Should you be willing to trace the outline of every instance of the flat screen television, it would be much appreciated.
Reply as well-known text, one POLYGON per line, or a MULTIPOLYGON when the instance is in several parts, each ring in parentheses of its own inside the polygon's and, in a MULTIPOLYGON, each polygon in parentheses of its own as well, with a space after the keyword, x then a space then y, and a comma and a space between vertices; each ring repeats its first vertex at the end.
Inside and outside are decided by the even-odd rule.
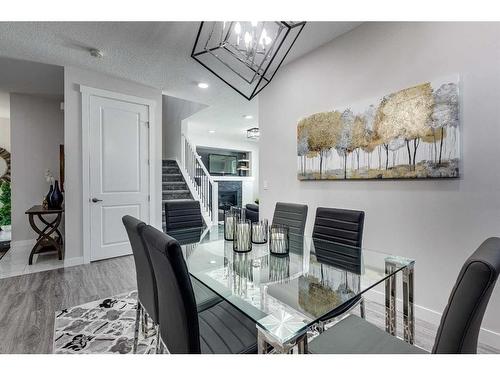
POLYGON ((209 154, 209 171, 211 174, 232 175, 237 175, 237 157, 229 155, 209 154))

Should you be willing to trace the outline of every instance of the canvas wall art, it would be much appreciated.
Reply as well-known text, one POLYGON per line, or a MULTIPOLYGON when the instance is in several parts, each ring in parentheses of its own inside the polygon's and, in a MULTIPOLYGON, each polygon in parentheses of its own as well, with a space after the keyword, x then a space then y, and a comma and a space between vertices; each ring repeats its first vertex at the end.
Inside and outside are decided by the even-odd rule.
POLYGON ((456 78, 424 83, 395 92, 376 100, 366 101, 349 107, 313 114, 300 120, 297 126, 298 179, 303 180, 395 179, 459 178, 460 140, 459 111, 459 93, 458 76, 456 78))

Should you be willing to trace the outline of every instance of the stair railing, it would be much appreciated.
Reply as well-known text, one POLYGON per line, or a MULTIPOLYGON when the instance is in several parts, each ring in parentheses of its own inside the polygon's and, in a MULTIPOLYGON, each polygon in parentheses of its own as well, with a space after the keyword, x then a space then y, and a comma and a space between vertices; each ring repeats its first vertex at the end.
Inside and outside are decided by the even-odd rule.
POLYGON ((191 184, 189 185, 193 186, 202 208, 208 215, 213 225, 218 224, 218 182, 213 180, 210 174, 202 162, 201 157, 197 154, 196 150, 189 142, 183 134, 182 137, 182 153, 181 167, 184 169, 191 184))

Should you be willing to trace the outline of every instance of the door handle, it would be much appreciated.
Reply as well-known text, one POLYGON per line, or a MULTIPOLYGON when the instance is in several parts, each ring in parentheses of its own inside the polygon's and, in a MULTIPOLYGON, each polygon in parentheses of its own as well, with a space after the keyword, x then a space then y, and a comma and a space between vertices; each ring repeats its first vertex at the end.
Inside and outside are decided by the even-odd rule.
POLYGON ((102 200, 101 199, 93 198, 90 200, 94 203, 101 202, 102 200))

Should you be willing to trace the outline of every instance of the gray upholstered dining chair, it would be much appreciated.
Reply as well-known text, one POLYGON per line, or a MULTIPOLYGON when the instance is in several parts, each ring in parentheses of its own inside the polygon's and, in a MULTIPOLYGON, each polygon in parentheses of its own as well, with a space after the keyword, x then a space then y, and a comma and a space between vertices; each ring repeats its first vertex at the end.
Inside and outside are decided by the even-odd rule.
POLYGON ((255 323, 226 301, 220 302, 200 312, 196 307, 196 301, 191 278, 179 244, 176 240, 151 226, 147 226, 143 232, 143 237, 149 249, 154 269, 158 293, 159 315, 159 335, 161 339, 161 348, 165 345, 169 353, 175 354, 202 353, 208 354, 213 353, 221 354, 226 353, 257 353, 256 327, 255 323))
MULTIPOLYGON (((483 242, 479 247, 465 262, 459 274, 442 316, 432 351, 433 354, 472 354, 477 352, 477 343, 483 317, 487 306, 500 272, 500 238, 492 237, 483 242)), ((320 354, 414 354, 426 352, 392 336, 360 318, 351 315, 346 318, 313 340, 309 345, 309 352, 320 354)))
POLYGON ((155 334, 158 323, 158 314, 156 289, 156 282, 148 252, 146 251, 144 243, 141 237, 141 233, 147 225, 145 223, 131 216, 127 215, 122 218, 132 249, 136 272, 137 288, 137 309, 133 347, 133 353, 136 353, 137 349, 140 324, 142 321, 142 326, 143 334, 147 336, 147 317, 149 316, 153 322, 154 328, 153 330, 155 334))
POLYGON ((198 200, 172 200, 164 202, 165 214, 165 228, 166 232, 173 230, 192 228, 200 228, 204 226, 201 212, 200 203, 198 200))
MULTIPOLYGON (((134 354, 137 349, 140 322, 142 321, 143 332, 146 336, 155 333, 159 322, 158 313, 158 301, 156 280, 149 252, 143 238, 142 233, 146 227, 145 223, 131 216, 127 215, 121 219, 124 225, 131 244, 136 272, 138 300, 133 348, 134 354), (151 333, 146 329, 148 316, 153 320, 154 329, 151 333)), ((220 302, 222 299, 198 281, 193 279, 194 292, 198 310, 202 311, 220 302)))
POLYGON ((365 213, 362 211, 342 209, 335 208, 317 207, 313 231, 313 238, 324 240, 330 242, 356 247, 361 247, 362 243, 365 213))
POLYGON ((303 237, 307 218, 308 206, 304 205, 291 203, 277 202, 275 208, 273 216, 272 225, 280 224, 288 227, 290 242, 290 251, 301 252, 303 251, 303 237))
MULTIPOLYGON (((362 211, 334 208, 318 207, 316 211, 313 233, 314 252, 319 262, 332 265, 347 272, 360 274, 361 270, 361 253, 365 213, 362 211)), ((359 305, 361 313, 361 317, 365 318, 365 309, 363 296, 359 296, 356 300, 351 301, 347 304, 340 306, 325 318, 320 327, 324 327, 324 324, 346 313, 359 305)))
POLYGON ((272 224, 279 224, 284 225, 289 227, 289 233, 292 234, 302 236, 304 235, 305 226, 307 217, 308 207, 307 205, 296 204, 292 203, 277 202, 275 208, 273 217, 272 224))

